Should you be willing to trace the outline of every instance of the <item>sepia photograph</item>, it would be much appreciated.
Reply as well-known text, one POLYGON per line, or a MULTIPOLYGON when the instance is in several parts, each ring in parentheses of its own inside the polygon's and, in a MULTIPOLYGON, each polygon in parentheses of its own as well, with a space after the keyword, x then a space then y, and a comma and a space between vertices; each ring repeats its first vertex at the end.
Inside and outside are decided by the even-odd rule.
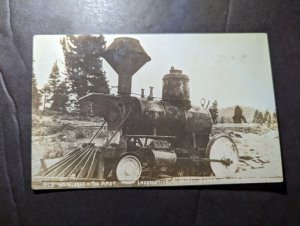
POLYGON ((32 104, 32 189, 64 189, 132 187, 179 186, 193 186, 219 184, 274 183, 283 182, 280 142, 267 34, 262 33, 239 33, 234 34, 120 34, 62 35, 34 35, 33 46, 32 104))

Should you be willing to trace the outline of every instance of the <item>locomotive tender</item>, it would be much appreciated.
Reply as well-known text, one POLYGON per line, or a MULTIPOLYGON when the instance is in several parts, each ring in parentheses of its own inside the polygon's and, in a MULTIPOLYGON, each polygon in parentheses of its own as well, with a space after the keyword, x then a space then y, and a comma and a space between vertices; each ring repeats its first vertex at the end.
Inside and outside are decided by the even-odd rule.
POLYGON ((132 96, 131 89, 132 76, 146 63, 151 60, 142 47, 138 40, 130 38, 117 38, 106 50, 103 57, 118 74, 118 95, 95 93, 90 93, 80 99, 80 103, 85 102, 92 103, 93 113, 105 119, 102 128, 106 122, 108 130, 107 142, 98 148, 91 142, 70 154, 58 163, 47 170, 41 175, 48 176, 58 176, 82 178, 93 178, 109 180, 117 180, 124 184, 131 184, 144 179, 157 179, 162 177, 195 176, 214 175, 218 177, 232 177, 236 171, 239 159, 237 148, 232 139, 226 135, 211 136, 213 122, 209 110, 202 106, 191 105, 189 89, 189 78, 180 71, 172 67, 169 73, 163 76, 163 83, 162 98, 153 98, 153 88, 150 86, 150 94, 146 98, 143 88, 140 97, 132 96))

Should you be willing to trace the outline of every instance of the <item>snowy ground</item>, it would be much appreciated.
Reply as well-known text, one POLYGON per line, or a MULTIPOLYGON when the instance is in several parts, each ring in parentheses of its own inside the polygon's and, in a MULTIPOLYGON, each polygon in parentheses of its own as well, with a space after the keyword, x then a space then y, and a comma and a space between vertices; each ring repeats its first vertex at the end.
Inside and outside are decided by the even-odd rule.
POLYGON ((219 124, 214 128, 214 132, 217 133, 225 132, 229 134, 233 132, 232 136, 239 150, 240 160, 239 167, 236 176, 239 177, 282 177, 281 159, 281 155, 279 139, 279 135, 276 124, 271 127, 273 128, 269 128, 265 125, 249 124, 219 124))

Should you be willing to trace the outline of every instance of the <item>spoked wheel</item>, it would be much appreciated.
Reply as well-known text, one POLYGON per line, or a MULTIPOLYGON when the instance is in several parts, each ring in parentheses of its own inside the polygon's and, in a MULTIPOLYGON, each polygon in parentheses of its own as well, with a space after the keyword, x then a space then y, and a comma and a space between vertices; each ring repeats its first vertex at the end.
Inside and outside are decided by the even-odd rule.
POLYGON ((116 176, 119 181, 124 184, 132 184, 136 182, 140 178, 142 171, 142 166, 140 161, 136 156, 132 155, 127 155, 123 157, 122 157, 117 164, 116 169, 116 176))
POLYGON ((213 172, 217 177, 229 177, 233 176, 236 171, 238 166, 239 158, 238 150, 235 144, 231 138, 225 135, 221 135, 213 138, 210 141, 207 148, 206 153, 210 160, 210 165, 213 172))

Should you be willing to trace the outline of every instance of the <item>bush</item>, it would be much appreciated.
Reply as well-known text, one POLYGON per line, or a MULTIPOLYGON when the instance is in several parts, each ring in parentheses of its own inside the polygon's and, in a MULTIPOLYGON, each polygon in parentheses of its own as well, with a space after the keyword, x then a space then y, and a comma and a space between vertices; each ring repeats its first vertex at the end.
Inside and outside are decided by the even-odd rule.
POLYGON ((80 131, 76 131, 75 136, 76 139, 82 139, 86 137, 84 133, 82 132, 84 131, 78 130, 80 131))
POLYGON ((74 127, 68 124, 64 123, 60 126, 59 125, 59 130, 62 131, 69 130, 73 130, 74 128, 74 127))
POLYGON ((55 134, 59 132, 59 128, 57 127, 49 127, 48 130, 47 135, 51 135, 55 134))
POLYGON ((61 141, 66 141, 66 136, 63 134, 59 134, 57 137, 58 140, 61 141))
POLYGON ((59 158, 63 156, 63 150, 49 150, 44 154, 43 158, 48 159, 50 159, 59 158))

